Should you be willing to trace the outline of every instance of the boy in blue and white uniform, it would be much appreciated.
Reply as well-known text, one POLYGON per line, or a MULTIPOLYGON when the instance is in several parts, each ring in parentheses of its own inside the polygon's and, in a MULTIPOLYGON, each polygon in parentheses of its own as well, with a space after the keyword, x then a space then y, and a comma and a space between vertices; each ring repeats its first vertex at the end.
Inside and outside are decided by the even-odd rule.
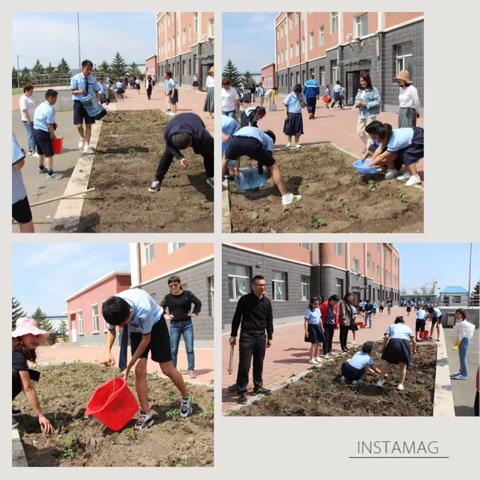
POLYGON ((254 107, 250 107, 241 112, 240 124, 241 128, 249 125, 254 127, 258 127, 258 121, 264 118, 266 114, 266 109, 262 106, 258 106, 254 107))
POLYGON ((315 119, 316 104, 320 94, 320 86, 318 82, 315 78, 314 74, 312 74, 310 79, 304 83, 303 93, 306 99, 307 109, 309 113, 309 119, 315 119))
MULTIPOLYGON (((135 386, 141 409, 135 428, 139 430, 146 429, 154 423, 149 410, 147 371, 148 353, 150 351, 152 360, 159 363, 162 373, 169 377, 181 394, 180 416, 186 417, 192 414, 192 397, 188 391, 181 375, 172 363, 169 332, 164 316, 163 308, 144 290, 137 288, 133 288, 118 293, 105 301, 102 306, 102 314, 108 325, 108 331, 105 343, 105 357, 103 363, 108 366, 114 366, 115 361, 111 351, 116 337, 116 326, 123 328, 122 336, 129 333, 132 357, 125 370, 123 375, 126 380, 131 369, 135 366, 135 386)), ((129 342, 122 342, 123 349, 129 342)))
POLYGON ((342 375, 341 380, 343 382, 347 381, 352 383, 354 385, 363 383, 362 377, 364 377, 367 372, 380 374, 380 370, 374 366, 374 361, 371 359, 370 354, 373 348, 373 342, 365 342, 362 346, 362 350, 356 353, 353 357, 342 364, 341 371, 342 375))
POLYGON ((416 313, 415 336, 415 337, 418 342, 419 338, 419 332, 421 332, 425 331, 426 321, 426 316, 427 316, 426 312, 422 306, 420 306, 416 313))

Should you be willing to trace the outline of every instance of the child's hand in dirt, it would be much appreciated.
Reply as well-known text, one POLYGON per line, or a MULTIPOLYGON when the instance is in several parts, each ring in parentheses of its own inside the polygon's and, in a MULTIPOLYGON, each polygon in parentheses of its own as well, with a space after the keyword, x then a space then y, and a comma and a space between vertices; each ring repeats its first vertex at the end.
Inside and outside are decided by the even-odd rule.
POLYGON ((102 362, 105 366, 109 367, 113 367, 115 364, 115 360, 112 354, 110 352, 110 354, 105 356, 103 361, 102 362))
POLYGON ((184 158, 183 157, 180 161, 180 166, 185 169, 188 167, 188 161, 184 158))
POLYGON ((39 424, 42 432, 48 434, 52 434, 54 430, 53 426, 52 425, 48 419, 42 414, 41 413, 38 417, 39 424))

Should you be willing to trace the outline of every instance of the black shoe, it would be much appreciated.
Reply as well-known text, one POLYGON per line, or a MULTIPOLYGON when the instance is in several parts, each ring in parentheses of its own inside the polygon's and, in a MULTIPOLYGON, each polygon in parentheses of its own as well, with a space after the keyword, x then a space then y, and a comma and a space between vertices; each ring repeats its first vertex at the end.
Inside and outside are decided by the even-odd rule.
POLYGON ((259 388, 254 389, 254 393, 258 395, 267 395, 265 396, 271 395, 272 391, 263 387, 259 387, 259 388))
POLYGON ((243 392, 239 394, 238 403, 244 405, 246 405, 248 400, 247 401, 247 396, 246 392, 243 392))
POLYGON ((238 388, 237 384, 231 384, 227 389, 229 393, 238 394, 239 389, 238 388))
POLYGON ((21 410, 12 408, 12 415, 13 417, 18 416, 21 414, 21 410))

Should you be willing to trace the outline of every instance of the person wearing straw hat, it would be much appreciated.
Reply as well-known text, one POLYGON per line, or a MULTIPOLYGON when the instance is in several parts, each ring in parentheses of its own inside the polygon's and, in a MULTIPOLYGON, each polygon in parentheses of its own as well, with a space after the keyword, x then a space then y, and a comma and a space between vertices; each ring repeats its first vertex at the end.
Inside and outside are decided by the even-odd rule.
POLYGON ((416 127, 416 120, 419 116, 420 102, 417 89, 412 82, 408 70, 401 70, 394 79, 399 86, 399 128, 411 128, 416 127))
POLYGON ((215 85, 214 76, 214 68, 213 66, 208 70, 208 75, 206 79, 206 85, 205 83, 207 94, 205 100, 204 107, 204 111, 209 113, 209 118, 214 118, 214 83, 215 85))
MULTIPOLYGON (((36 349, 42 340, 46 340, 49 334, 47 331, 39 329, 34 319, 26 317, 22 317, 17 320, 15 329, 12 333, 12 400, 16 398, 22 390, 38 418, 39 425, 43 433, 53 433, 54 429, 52 425, 42 412, 39 400, 32 381, 38 381, 40 377, 40 372, 28 368, 28 361, 32 362, 36 362, 36 349)), ((15 427, 19 424, 13 418, 21 412, 13 410, 12 426, 15 427)))

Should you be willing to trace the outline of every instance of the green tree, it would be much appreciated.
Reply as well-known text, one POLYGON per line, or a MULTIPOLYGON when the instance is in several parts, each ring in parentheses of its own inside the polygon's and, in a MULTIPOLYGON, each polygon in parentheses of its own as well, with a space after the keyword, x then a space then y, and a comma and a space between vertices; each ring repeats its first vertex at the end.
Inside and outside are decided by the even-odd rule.
POLYGON ((45 69, 38 59, 37 60, 34 66, 33 67, 31 72, 33 76, 37 76, 41 75, 45 73, 45 69))
POLYGON ((45 69, 45 73, 47 73, 49 75, 53 74, 55 72, 55 68, 50 62, 47 67, 45 69))
POLYGON ((26 315, 19 301, 14 297, 13 296, 11 300, 12 304, 12 330, 15 329, 17 320, 22 317, 25 317, 26 315))
POLYGON ((11 78, 12 82, 12 88, 16 88, 18 87, 20 83, 19 72, 13 66, 12 70, 12 74, 11 78))
POLYGON ((237 68, 230 59, 229 59, 223 70, 223 77, 229 79, 230 83, 233 87, 236 87, 240 85, 241 81, 241 75, 238 70, 237 68))
POLYGON ((122 56, 121 56, 119 52, 117 52, 111 64, 110 70, 112 74, 112 76, 116 79, 123 78, 127 73, 128 68, 126 63, 122 56))
POLYGON ((25 67, 22 71, 20 75, 20 82, 21 84, 25 84, 32 81, 32 77, 31 73, 29 69, 25 67))
POLYGON ((57 73, 64 74, 70 74, 71 72, 70 68, 66 60, 62 57, 61 61, 60 62, 57 66, 56 69, 57 73))
POLYGON ((131 62, 133 63, 129 65, 128 70, 128 75, 132 77, 137 77, 137 78, 141 76, 141 73, 138 66, 135 62, 131 62))
POLYGON ((104 60, 98 67, 97 69, 99 73, 105 75, 109 75, 110 71, 110 67, 107 61, 104 60))
POLYGON ((32 318, 36 321, 38 328, 51 332, 53 331, 53 327, 50 321, 46 319, 46 314, 42 311, 40 307, 37 307, 37 308, 34 313, 33 312, 32 318))
POLYGON ((58 336, 62 338, 64 338, 68 337, 68 328, 66 320, 64 318, 60 324, 58 329, 57 332, 58 336))
POLYGON ((476 284, 471 294, 470 301, 470 305, 473 306, 480 306, 480 279, 476 284))
POLYGON ((244 87, 249 89, 255 87, 255 81, 253 77, 249 71, 246 71, 244 75, 243 76, 242 82, 244 86, 244 87))

